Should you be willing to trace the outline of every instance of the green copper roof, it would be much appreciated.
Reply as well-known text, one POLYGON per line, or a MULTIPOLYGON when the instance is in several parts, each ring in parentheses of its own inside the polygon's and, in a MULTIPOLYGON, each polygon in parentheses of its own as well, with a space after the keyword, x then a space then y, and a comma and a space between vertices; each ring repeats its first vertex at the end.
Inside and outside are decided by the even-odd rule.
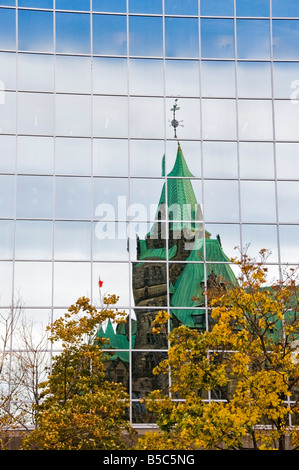
MULTIPOLYGON (((124 328, 117 328, 115 332, 111 321, 109 319, 105 330, 101 327, 97 334, 97 337, 101 337, 109 340, 108 344, 103 346, 103 349, 114 349, 115 353, 111 357, 112 360, 119 358, 124 362, 129 362, 129 351, 125 351, 129 349, 129 341, 125 333, 124 328)), ((134 347, 135 337, 136 331, 133 331, 132 340, 132 348, 134 347)), ((135 330, 134 325, 132 325, 134 330, 135 330)))

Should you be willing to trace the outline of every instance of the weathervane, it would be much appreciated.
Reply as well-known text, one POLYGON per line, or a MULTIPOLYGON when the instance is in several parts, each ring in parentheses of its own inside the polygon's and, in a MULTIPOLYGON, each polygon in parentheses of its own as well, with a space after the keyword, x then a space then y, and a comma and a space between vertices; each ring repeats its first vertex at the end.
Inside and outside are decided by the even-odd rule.
POLYGON ((174 138, 177 138, 177 135, 176 130, 179 125, 181 125, 182 128, 184 126, 180 123, 184 121, 179 121, 177 120, 175 115, 176 111, 180 110, 180 106, 179 108, 177 104, 178 99, 175 99, 175 102, 171 110, 173 113, 173 118, 171 122, 171 125, 174 129, 174 138))

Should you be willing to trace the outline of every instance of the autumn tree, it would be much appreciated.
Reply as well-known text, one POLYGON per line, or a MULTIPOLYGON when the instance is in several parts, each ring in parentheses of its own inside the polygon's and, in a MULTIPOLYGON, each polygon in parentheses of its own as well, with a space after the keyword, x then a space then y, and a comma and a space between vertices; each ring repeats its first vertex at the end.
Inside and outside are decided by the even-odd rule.
POLYGON ((36 408, 36 428, 23 440, 22 449, 55 450, 71 450, 124 449, 127 445, 122 433, 130 437, 133 433, 125 416, 126 410, 129 404, 127 393, 121 384, 107 381, 105 375, 105 361, 109 360, 109 355, 103 351, 103 346, 107 346, 103 338, 97 338, 97 331, 102 324, 109 319, 114 322, 123 321, 125 313, 113 308, 118 299, 115 295, 108 295, 103 300, 103 308, 97 310, 86 297, 79 298, 75 304, 71 306, 65 314, 50 325, 50 341, 60 343, 62 352, 54 358, 52 369, 46 381, 40 384, 41 392, 40 397, 42 401, 36 408))
MULTIPOLYGON (((299 287, 296 271, 290 269, 283 280, 267 286, 267 251, 262 249, 258 260, 251 259, 246 254, 232 261, 241 269, 237 285, 206 293, 213 321, 212 329, 203 333, 183 326, 174 329, 169 336, 170 347, 168 357, 154 369, 154 373, 171 373, 171 395, 166 397, 160 390, 153 391, 145 401, 147 408, 156 414, 159 431, 145 434, 138 442, 138 449, 278 449, 299 448, 299 435, 298 431, 299 367, 298 317, 299 287)), ((156 332, 160 332, 169 315, 160 313, 155 326, 156 332)))

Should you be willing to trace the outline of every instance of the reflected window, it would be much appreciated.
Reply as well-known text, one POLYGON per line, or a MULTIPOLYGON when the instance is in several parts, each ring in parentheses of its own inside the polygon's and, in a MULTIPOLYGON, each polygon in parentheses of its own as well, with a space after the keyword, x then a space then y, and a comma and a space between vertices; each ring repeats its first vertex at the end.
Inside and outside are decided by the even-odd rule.
POLYGON ((241 181, 240 185, 241 191, 241 206, 242 222, 276 222, 275 186, 274 182, 262 181, 258 182, 248 181, 241 181))
POLYGON ((254 58, 259 59, 270 59, 270 22, 267 20, 242 20, 237 20, 237 53, 239 59, 250 59, 254 58))
POLYGON ((93 54, 101 54, 126 55, 127 51, 127 31, 126 16, 108 15, 101 15, 93 14, 93 54))
POLYGON ((198 1, 196 0, 176 0, 175 2, 172 0, 165 0, 165 14, 176 15, 197 15, 198 13, 198 1))
POLYGON ((290 0, 283 2, 279 0, 272 0, 272 16, 275 17, 298 17, 299 15, 299 5, 297 1, 298 0, 290 0))
POLYGON ((39 8, 49 9, 53 9, 53 0, 18 0, 18 6, 20 7, 39 8))
POLYGON ((130 107, 130 135, 134 138, 138 137, 151 138, 164 138, 164 100, 161 98, 131 98, 129 103, 130 107))
POLYGON ((1 217, 8 218, 14 218, 14 176, 10 175, 0 175, 0 209, 1 217))
POLYGON ((6 92, 1 89, 1 80, 0 83, 0 107, 1 111, 0 116, 0 133, 11 133, 15 134, 16 130, 16 96, 15 92, 6 92))
POLYGON ((59 177, 56 178, 55 186, 56 184, 56 208, 55 210, 56 218, 85 219, 90 219, 91 215, 91 183, 90 178, 82 177, 59 177))
POLYGON ((272 101, 244 100, 239 100, 238 104, 239 118, 239 138, 242 140, 273 140, 272 108, 272 101))
POLYGON ((204 219, 208 222, 237 222, 239 218, 238 188, 238 181, 210 181, 205 181, 204 186, 205 199, 204 214, 204 219))
POLYGON ((49 307, 52 303, 52 262, 15 262, 15 275, 14 279, 15 295, 19 295, 22 300, 22 305, 26 305, 26 307, 49 307))
POLYGON ((162 158, 165 152, 164 145, 164 141, 154 140, 130 140, 130 176, 162 176, 162 158))
POLYGON ((162 14, 162 0, 129 0, 129 12, 132 13, 143 13, 158 14, 162 14))
POLYGON ((91 175, 91 139, 69 138, 56 138, 55 155, 55 168, 56 174, 91 175))
POLYGON ((128 176, 128 143, 126 140, 116 139, 93 139, 93 174, 96 176, 128 176))
POLYGON ((54 238, 54 259, 59 260, 89 260, 91 257, 91 222, 63 221, 55 221, 54 238))
POLYGON ((284 100, 280 101, 276 100, 274 104, 275 114, 275 131, 277 140, 288 141, 297 141, 299 133, 299 110, 298 101, 293 102, 289 100, 284 100))
POLYGON ((55 8, 59 10, 59 9, 64 10, 85 11, 89 11, 90 9, 90 0, 72 0, 71 5, 69 0, 56 0, 55 4, 55 8))
POLYGON ((171 57, 189 57, 191 58, 199 56, 199 43, 198 20, 194 18, 165 18, 165 42, 166 56, 171 57))
POLYGON ((299 59, 299 20, 273 20, 273 53, 274 59, 299 59))
POLYGON ((53 13, 51 12, 27 10, 18 10, 18 45, 20 50, 26 51, 53 52, 53 13))
POLYGON ((113 95, 124 94, 126 95, 128 91, 127 78, 128 74, 127 69, 127 59, 117 58, 107 58, 93 57, 93 92, 100 94, 109 94, 113 95))
POLYGON ((16 140, 15 136, 0 136, 0 146, 1 150, 0 155, 0 172, 7 173, 14 173, 15 169, 16 151, 16 140))
POLYGON ((299 178, 299 143, 293 143, 289 144, 287 143, 276 143, 276 157, 277 179, 290 179, 299 178))
POLYGON ((131 56, 157 56, 159 57, 163 55, 163 34, 162 27, 163 25, 161 17, 130 16, 129 21, 129 50, 131 56))
POLYGON ((8 259, 13 257, 13 248, 14 242, 13 244, 14 236, 14 222, 11 220, 1 220, 0 223, 0 237, 1 241, 0 248, 0 258, 3 259, 8 259))
POLYGON ((54 91, 54 59, 52 55, 24 54, 20 53, 18 56, 18 86, 19 90, 30 91, 54 91))
POLYGON ((80 262, 60 262, 56 261, 54 264, 54 283, 53 287, 54 297, 54 305, 67 308, 83 295, 91 299, 91 268, 90 263, 80 262))
POLYGON ((237 152, 237 144, 229 142, 203 142, 203 167, 204 177, 211 178, 238 178, 237 152))
POLYGON ((0 105, 4 98, 3 94, 5 90, 16 90, 16 53, 10 53, 0 52, 0 58, 1 82, 0 89, 0 105), (2 98, 1 96, 2 93, 2 98))
POLYGON ((299 223, 299 214, 298 210, 299 198, 299 182, 286 182, 278 181, 277 185, 278 193, 278 211, 279 221, 282 223, 299 223))
POLYGON ((56 134, 62 136, 91 136, 91 97, 82 95, 61 95, 57 94, 56 97, 55 108, 56 114, 55 118, 56 130, 56 134))
POLYGON ((56 52, 83 53, 90 53, 90 14, 70 13, 56 13, 56 52))
POLYGON ((234 58, 235 54, 234 47, 234 21, 230 19, 201 19, 201 45, 202 57, 207 58, 234 58))
POLYGON ((92 5, 93 11, 102 12, 114 12, 125 13, 126 11, 126 0, 92 0, 92 5))
POLYGON ((17 170, 19 173, 46 174, 53 174, 54 168, 54 139, 49 137, 40 137, 18 136, 17 157, 17 170))
POLYGON ((29 93, 18 93, 18 131, 20 134, 47 135, 53 135, 54 129, 54 98, 52 94, 29 93))
POLYGON ((203 138, 205 139, 228 140, 236 138, 236 104, 235 100, 227 100, 229 99, 219 100, 212 99, 210 100, 203 100, 203 138))
POLYGON ((292 263, 299 264, 299 246, 298 242, 299 236, 299 225, 280 225, 279 228, 280 237, 280 241, 281 261, 284 263, 292 263))
POLYGON ((200 5, 200 14, 204 16, 216 16, 220 15, 227 16, 234 16, 234 0, 201 0, 200 5))
POLYGON ((126 97, 102 96, 95 96, 93 99, 93 132, 95 137, 127 137, 128 131, 128 101, 126 97))
POLYGON ((38 221, 16 220, 16 237, 15 258, 21 260, 52 260, 52 242, 53 226, 51 221, 38 221))
POLYGON ((163 60, 146 59, 130 59, 130 94, 153 95, 164 95, 163 82, 164 78, 163 71, 163 60))
POLYGON ((51 176, 17 176, 17 217, 23 218, 52 218, 53 214, 53 180, 51 176))
POLYGON ((128 182, 127 178, 104 178, 96 177, 93 181, 93 215, 98 220, 102 219, 111 221, 118 220, 125 221, 127 218, 128 192, 128 182))
POLYGON ((16 11, 13 9, 8 9, 0 8, 0 39, 1 49, 6 49, 11 50, 16 49, 16 11))
POLYGON ((268 17, 270 14, 270 0, 236 0, 236 12, 237 16, 241 16, 258 17, 256 16, 264 17, 268 17))
POLYGON ((277 233, 277 227, 274 225, 266 225, 242 224, 242 245, 244 249, 247 248, 246 253, 249 256, 256 257, 257 253, 262 249, 266 249, 270 251, 272 255, 268 258, 270 262, 278 262, 277 233))
POLYGON ((249 179, 274 179, 274 159, 273 144, 264 142, 240 142, 239 145, 240 174, 240 178, 249 179))
POLYGON ((276 62, 273 64, 274 76, 274 96, 277 98, 284 98, 296 100, 299 98, 299 63, 295 62, 276 62))
POLYGON ((173 96, 198 96, 200 92, 199 67, 199 62, 190 60, 166 60, 166 78, 165 76, 166 95, 173 96))
POLYGON ((66 56, 56 56, 56 67, 55 71, 56 77, 56 91, 64 93, 90 93, 91 89, 91 63, 90 58, 86 57, 66 56))
POLYGON ((205 97, 234 97, 236 92, 235 89, 235 66, 233 62, 219 61, 203 61, 201 65, 202 69, 202 95, 205 97))
POLYGON ((238 96, 243 98, 269 98, 272 96, 271 75, 271 64, 267 62, 238 62, 238 96))
MULTIPOLYGON (((126 222, 113 222, 102 220, 95 222, 93 228, 93 260, 98 261, 102 260, 105 261, 124 261, 128 260, 128 231, 126 222)), ((136 235, 135 240, 136 242, 136 235)))

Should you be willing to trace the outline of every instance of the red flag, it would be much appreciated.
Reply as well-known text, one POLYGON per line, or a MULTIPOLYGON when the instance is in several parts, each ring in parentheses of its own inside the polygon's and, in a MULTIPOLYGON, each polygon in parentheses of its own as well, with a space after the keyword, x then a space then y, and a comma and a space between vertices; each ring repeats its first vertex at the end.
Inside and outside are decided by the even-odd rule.
POLYGON ((103 281, 99 280, 99 287, 101 288, 103 284, 103 281))

